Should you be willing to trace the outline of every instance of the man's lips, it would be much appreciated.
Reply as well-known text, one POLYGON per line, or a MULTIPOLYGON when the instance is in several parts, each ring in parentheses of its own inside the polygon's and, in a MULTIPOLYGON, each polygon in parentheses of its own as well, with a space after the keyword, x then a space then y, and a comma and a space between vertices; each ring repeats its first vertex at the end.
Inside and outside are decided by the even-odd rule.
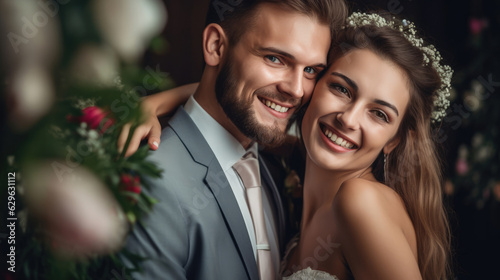
POLYGON ((264 105, 278 113, 287 113, 289 110, 294 108, 296 106, 292 105, 283 103, 273 100, 262 97, 258 97, 258 98, 264 105))

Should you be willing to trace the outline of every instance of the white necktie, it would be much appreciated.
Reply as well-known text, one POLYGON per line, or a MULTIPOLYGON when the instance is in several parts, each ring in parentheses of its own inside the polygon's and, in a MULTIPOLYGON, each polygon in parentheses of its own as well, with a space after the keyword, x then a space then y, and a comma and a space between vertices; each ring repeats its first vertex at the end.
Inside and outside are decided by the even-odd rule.
POLYGON ((272 280, 275 276, 274 270, 264 217, 260 176, 258 160, 252 152, 248 152, 237 163, 233 165, 233 167, 240 177, 246 189, 247 199, 253 222, 255 231, 257 252, 257 262, 259 270, 260 280, 272 280))

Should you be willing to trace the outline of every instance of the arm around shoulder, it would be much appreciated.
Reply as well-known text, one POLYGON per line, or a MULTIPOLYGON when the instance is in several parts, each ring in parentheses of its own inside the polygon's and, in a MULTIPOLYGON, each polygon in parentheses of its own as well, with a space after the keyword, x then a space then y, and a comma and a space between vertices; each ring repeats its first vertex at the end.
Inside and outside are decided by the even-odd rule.
POLYGON ((361 179, 353 179, 342 184, 334 200, 333 205, 335 224, 338 229, 339 239, 342 251, 355 279, 422 279, 419 270, 417 260, 405 235, 401 226, 391 211, 398 210, 405 211, 404 207, 392 204, 399 203, 381 190, 387 186, 361 179))
MULTIPOLYGON (((195 91, 198 86, 198 83, 194 83, 168 90, 143 98, 141 106, 145 115, 145 121, 135 129, 132 136, 127 150, 125 154, 127 157, 133 154, 139 147, 141 140, 148 138, 148 144, 151 149, 155 150, 159 147, 161 136, 161 125, 158 119, 158 116, 167 115, 175 112, 178 107, 186 102, 188 99, 195 91)), ((129 136, 131 125, 126 124, 120 134, 117 145, 120 152, 122 151, 129 136)))

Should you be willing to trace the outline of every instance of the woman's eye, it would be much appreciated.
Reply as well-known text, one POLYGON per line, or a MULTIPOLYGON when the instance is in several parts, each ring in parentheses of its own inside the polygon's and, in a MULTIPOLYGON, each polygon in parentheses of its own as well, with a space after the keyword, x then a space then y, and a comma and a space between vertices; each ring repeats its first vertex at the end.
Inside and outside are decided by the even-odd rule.
POLYGON ((346 88, 338 84, 333 84, 329 86, 331 87, 342 94, 343 94, 350 98, 351 96, 351 95, 350 91, 346 88))
POLYGON ((375 110, 374 113, 376 117, 388 123, 389 122, 389 118, 388 117, 384 112, 379 110, 375 110))
POLYGON ((276 63, 277 64, 282 62, 275 56, 269 55, 267 55, 266 57, 265 55, 266 59, 267 59, 273 63, 276 63))

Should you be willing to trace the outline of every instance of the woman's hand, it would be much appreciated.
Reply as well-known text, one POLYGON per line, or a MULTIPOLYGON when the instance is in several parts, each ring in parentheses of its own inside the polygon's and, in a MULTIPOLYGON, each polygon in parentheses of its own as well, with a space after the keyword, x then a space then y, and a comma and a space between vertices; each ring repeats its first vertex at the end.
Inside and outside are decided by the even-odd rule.
MULTIPOLYGON (((147 111, 147 109, 143 110, 149 113, 146 113, 148 116, 146 121, 140 125, 135 129, 126 152, 125 157, 132 155, 138 148, 140 144, 143 139, 148 138, 148 145, 152 150, 156 150, 159 146, 161 133, 161 126, 156 114, 153 113, 156 111, 147 111)), ((131 124, 129 123, 124 126, 120 134, 118 141, 118 149, 121 153, 125 145, 130 132, 131 124)))
MULTIPOLYGON (((171 113, 172 113, 181 105, 185 103, 190 96, 195 92, 198 86, 198 83, 191 84, 164 91, 144 98, 141 105, 143 111, 146 115, 146 121, 140 125, 135 129, 125 155, 127 157, 133 154, 138 148, 143 139, 148 138, 148 144, 151 149, 155 150, 159 147, 161 132, 161 125, 157 117, 171 113)), ((131 124, 126 124, 122 130, 118 140, 118 149, 121 153, 123 149, 130 133, 131 124)))

